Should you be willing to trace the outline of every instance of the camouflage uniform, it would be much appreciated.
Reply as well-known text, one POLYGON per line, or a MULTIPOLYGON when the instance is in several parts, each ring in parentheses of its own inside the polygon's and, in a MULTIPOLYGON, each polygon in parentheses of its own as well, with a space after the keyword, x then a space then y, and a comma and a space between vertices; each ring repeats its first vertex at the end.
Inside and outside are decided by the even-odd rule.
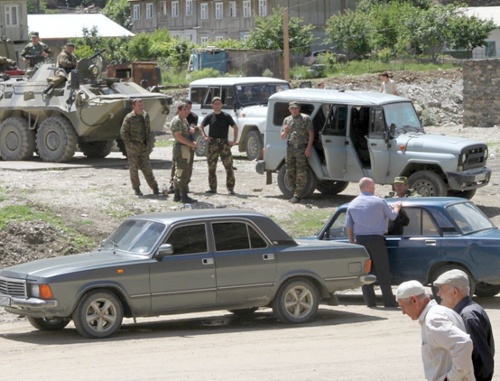
POLYGON ((216 192, 217 188, 217 184, 216 169, 219 155, 226 171, 226 186, 229 192, 234 192, 235 183, 235 179, 233 167, 233 159, 231 151, 231 147, 228 142, 228 131, 229 127, 235 126, 235 122, 231 116, 223 111, 219 114, 212 113, 205 116, 200 126, 205 126, 210 125, 210 130, 209 135, 211 139, 208 146, 207 160, 209 176, 208 175, 209 189, 209 193, 216 192))
MULTIPOLYGON (((176 168, 173 185, 176 192, 187 193, 188 186, 192 173, 194 154, 194 149, 177 141, 174 143, 172 158, 176 168)), ((181 132, 181 135, 188 140, 190 140, 189 126, 187 121, 183 120, 176 114, 171 123, 171 128, 172 134, 174 137, 176 132, 181 132)))
POLYGON ((138 190, 140 186, 138 171, 140 168, 146 180, 151 189, 156 192, 158 191, 158 185, 154 177, 150 162, 149 153, 150 149, 151 135, 149 115, 145 112, 140 116, 133 111, 125 116, 120 132, 121 137, 124 142, 126 148, 129 165, 131 185, 134 190, 138 190))
POLYGON ((63 69, 68 73, 73 69, 75 69, 77 65, 77 60, 76 56, 72 53, 68 53, 67 51, 63 51, 58 55, 57 60, 57 67, 65 68, 63 69))
POLYGON ((17 65, 15 61, 12 60, 5 57, 0 56, 0 72, 4 72, 6 70, 10 70, 15 69, 17 65))
MULTIPOLYGON (((420 196, 415 190, 411 189, 407 189, 404 196, 402 197, 420 197, 420 196)), ((398 197, 395 191, 390 191, 389 194, 384 198, 394 198, 398 197)))
POLYGON ((291 188, 294 197, 299 198, 303 197, 303 191, 307 182, 307 174, 308 162, 305 153, 309 139, 309 131, 313 130, 312 120, 307 114, 300 114, 295 118, 291 115, 285 118, 282 125, 282 130, 286 124, 292 128, 288 136, 286 162, 287 168, 286 175, 287 181, 291 188))
POLYGON ((21 54, 22 58, 27 58, 29 61, 29 67, 33 67, 37 64, 45 61, 45 57, 42 56, 42 52, 49 54, 51 54, 51 52, 47 45, 40 41, 39 43, 35 45, 32 43, 27 44, 21 54))

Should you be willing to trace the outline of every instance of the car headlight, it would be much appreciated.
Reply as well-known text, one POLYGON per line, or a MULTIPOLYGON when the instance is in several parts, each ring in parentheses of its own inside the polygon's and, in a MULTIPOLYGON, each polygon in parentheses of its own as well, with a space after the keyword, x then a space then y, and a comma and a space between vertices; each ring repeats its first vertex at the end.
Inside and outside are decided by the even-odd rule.
POLYGON ((53 298, 53 294, 50 285, 46 284, 30 284, 29 287, 29 296, 32 297, 44 299, 49 299, 53 298))

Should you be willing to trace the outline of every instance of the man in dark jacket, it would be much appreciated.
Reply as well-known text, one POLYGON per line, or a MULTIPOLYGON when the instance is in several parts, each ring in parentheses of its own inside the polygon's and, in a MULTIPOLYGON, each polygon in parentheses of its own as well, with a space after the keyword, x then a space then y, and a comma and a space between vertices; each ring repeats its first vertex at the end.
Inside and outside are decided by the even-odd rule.
POLYGON ((488 381, 492 380, 494 371, 494 353, 495 355, 494 340, 491 324, 488 316, 483 308, 472 300, 470 296, 470 289, 468 276, 465 272, 458 269, 454 269, 446 272, 439 276, 432 284, 438 288, 438 295, 442 300, 441 304, 452 309, 460 315, 464 322, 466 330, 470 337, 473 343, 472 359, 476 381, 488 381))

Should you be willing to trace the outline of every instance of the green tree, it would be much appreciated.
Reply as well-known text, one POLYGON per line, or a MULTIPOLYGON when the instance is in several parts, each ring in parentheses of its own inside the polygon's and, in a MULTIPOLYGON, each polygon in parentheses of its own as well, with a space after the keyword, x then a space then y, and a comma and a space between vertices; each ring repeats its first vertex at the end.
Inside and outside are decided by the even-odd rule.
POLYGON ((45 14, 47 11, 47 6, 45 1, 41 0, 28 0, 27 5, 27 13, 30 14, 45 14))
POLYGON ((496 27, 495 23, 491 20, 481 20, 474 16, 470 17, 463 14, 459 14, 450 21, 448 32, 448 45, 454 49, 463 49, 467 50, 470 58, 472 57, 472 50, 477 47, 484 45, 489 35, 496 27))
POLYGON ((350 58, 356 57, 360 58, 370 53, 372 46, 370 40, 371 27, 369 15, 362 12, 354 12, 348 9, 344 14, 332 16, 327 22, 326 31, 328 35, 328 41, 332 43, 335 47, 350 58))
POLYGON ((130 31, 132 27, 132 23, 130 15, 130 6, 128 0, 108 0, 108 1, 102 12, 106 16, 120 25, 124 27, 130 31))
MULTIPOLYGON (((272 15, 265 17, 256 17, 255 22, 255 27, 252 31, 249 38, 244 46, 253 49, 283 50, 283 12, 283 8, 278 8, 273 11, 272 15)), ((312 31, 315 27, 311 24, 303 25, 303 18, 290 17, 288 23, 289 48, 292 53, 303 53, 307 52, 314 39, 312 31)))

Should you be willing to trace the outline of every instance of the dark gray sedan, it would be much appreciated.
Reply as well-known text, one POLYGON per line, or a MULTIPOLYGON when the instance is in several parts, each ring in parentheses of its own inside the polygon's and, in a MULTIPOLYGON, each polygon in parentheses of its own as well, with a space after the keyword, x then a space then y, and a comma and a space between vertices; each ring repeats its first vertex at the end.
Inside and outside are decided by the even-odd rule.
POLYGON ((362 246, 338 243, 293 239, 268 217, 251 211, 231 210, 202 210, 142 215, 127 219, 104 241, 97 252, 40 260, 0 270, 0 304, 9 312, 27 317, 33 326, 42 330, 62 330, 72 319, 80 334, 88 337, 101 338, 110 336, 120 328, 123 317, 137 317, 225 309, 237 314, 254 312, 258 307, 270 306, 280 320, 287 323, 305 323, 314 318, 320 301, 330 301, 335 291, 359 287, 377 281, 370 273, 371 260, 362 246))

